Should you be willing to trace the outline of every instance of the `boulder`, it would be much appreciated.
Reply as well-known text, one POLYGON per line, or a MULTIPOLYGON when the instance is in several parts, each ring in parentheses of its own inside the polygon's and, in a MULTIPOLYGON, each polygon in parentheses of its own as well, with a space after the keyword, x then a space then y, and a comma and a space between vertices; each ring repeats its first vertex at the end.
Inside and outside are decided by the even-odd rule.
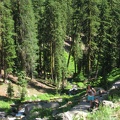
POLYGON ((114 103, 111 101, 103 100, 102 103, 103 106, 105 106, 109 107, 114 108, 114 103))
POLYGON ((45 102, 41 104, 43 108, 58 108, 60 106, 58 102, 53 102, 47 103, 45 102))
POLYGON ((25 115, 29 115, 31 110, 34 108, 42 108, 42 105, 38 104, 40 103, 34 104, 36 103, 31 103, 27 105, 26 104, 25 111, 25 115))
POLYGON ((119 89, 120 87, 120 80, 116 81, 112 86, 111 89, 119 89))
POLYGON ((4 112, 0 112, 0 118, 4 118, 6 115, 6 113, 4 112))
POLYGON ((74 119, 78 120, 79 119, 84 120, 88 119, 87 118, 88 113, 83 111, 79 111, 75 113, 73 117, 74 119))

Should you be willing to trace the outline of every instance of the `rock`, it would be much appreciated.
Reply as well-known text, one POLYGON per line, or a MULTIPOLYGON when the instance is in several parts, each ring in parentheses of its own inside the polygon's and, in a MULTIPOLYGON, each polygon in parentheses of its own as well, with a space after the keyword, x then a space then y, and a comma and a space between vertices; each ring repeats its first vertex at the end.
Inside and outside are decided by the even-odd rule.
POLYGON ((108 98, 108 94, 103 94, 102 97, 103 100, 106 100, 108 98))
POLYGON ((6 113, 4 112, 0 112, 0 118, 4 118, 6 115, 6 113))
POLYGON ((58 102, 54 102, 46 103, 44 102, 42 105, 43 108, 56 108, 60 106, 58 102))
POLYGON ((116 89, 120 88, 120 80, 116 82, 112 85, 111 89, 116 89))
POLYGON ((63 120, 73 120, 72 117, 72 115, 68 112, 70 111, 66 112, 63 114, 63 120))
POLYGON ((102 103, 103 106, 105 106, 109 107, 114 108, 114 103, 111 101, 103 100, 102 103))
POLYGON ((77 120, 79 119, 86 120, 87 118, 88 113, 87 112, 79 111, 76 113, 75 113, 73 118, 77 120))
POLYGON ((35 118, 35 120, 43 120, 40 118, 35 118))
POLYGON ((7 119, 5 120, 16 120, 16 117, 7 117, 7 119))
POLYGON ((36 103, 32 103, 28 104, 25 108, 25 114, 28 115, 29 115, 31 110, 34 108, 42 108, 42 107, 39 103, 35 104, 36 103))
POLYGON ((61 98, 57 99, 57 102, 63 102, 63 100, 64 99, 61 98))
POLYGON ((64 120, 71 120, 75 119, 76 120, 83 119, 81 120, 86 120, 86 118, 88 114, 89 113, 82 111, 76 110, 74 111, 69 111, 62 113, 61 113, 57 115, 56 114, 56 118, 58 118, 64 120), (78 118, 79 118, 80 119, 78 119, 78 118))
POLYGON ((56 116, 58 113, 58 111, 57 110, 53 110, 52 115, 52 116, 56 116))

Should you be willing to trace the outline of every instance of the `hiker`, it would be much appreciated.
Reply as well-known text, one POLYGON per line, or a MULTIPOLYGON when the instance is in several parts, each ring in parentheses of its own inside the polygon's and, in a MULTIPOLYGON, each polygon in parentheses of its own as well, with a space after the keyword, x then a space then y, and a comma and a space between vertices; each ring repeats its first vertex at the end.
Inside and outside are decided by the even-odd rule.
POLYGON ((88 96, 87 95, 87 100, 90 101, 90 109, 92 106, 92 102, 93 102, 95 98, 94 97, 96 93, 96 90, 89 85, 88 84, 87 89, 86 91, 88 96))
POLYGON ((73 95, 77 93, 78 87, 77 89, 77 85, 73 85, 71 89, 69 91, 69 95, 73 95))
POLYGON ((92 112, 94 109, 94 111, 98 110, 100 103, 98 98, 94 98, 96 99, 93 101, 92 100, 91 106, 92 107, 88 108, 88 111, 92 112))
POLYGON ((94 98, 96 99, 92 102, 92 108, 97 108, 98 110, 99 104, 100 103, 98 98, 94 98))

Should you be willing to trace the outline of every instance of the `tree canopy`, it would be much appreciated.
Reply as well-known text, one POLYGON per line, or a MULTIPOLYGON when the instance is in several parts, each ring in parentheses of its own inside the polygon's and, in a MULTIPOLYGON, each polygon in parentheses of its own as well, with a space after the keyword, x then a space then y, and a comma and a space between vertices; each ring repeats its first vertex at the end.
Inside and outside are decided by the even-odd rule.
POLYGON ((91 80, 93 77, 97 79, 101 75, 105 81, 105 77, 112 69, 120 67, 120 29, 120 1, 118 0, 60 0, 5 0, 1 0, 0 5, 0 66, 5 72, 5 76, 10 73, 14 74, 16 72, 21 71, 25 71, 26 75, 32 78, 35 77, 42 77, 45 79, 51 79, 59 88, 64 79, 70 75, 71 71, 69 70, 69 66, 71 66, 70 59, 74 64, 74 71, 72 71, 72 75, 83 74, 87 79, 91 80))

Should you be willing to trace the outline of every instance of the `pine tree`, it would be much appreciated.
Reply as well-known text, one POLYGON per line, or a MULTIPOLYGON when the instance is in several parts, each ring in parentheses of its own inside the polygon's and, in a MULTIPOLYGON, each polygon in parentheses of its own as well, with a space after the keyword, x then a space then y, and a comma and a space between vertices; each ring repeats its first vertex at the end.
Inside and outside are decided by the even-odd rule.
MULTIPOLYGON (((2 33, 2 18, 1 20, 2 16, 2 10, 3 12, 2 8, 3 10, 3 2, 0 2, 0 58, 2 58, 2 50, 1 52, 2 46, 2 37, 1 39, 2 35, 1 37, 2 33)), ((2 68, 2 59, 0 59, 0 71, 2 68)))
POLYGON ((77 1, 73 1, 73 7, 74 9, 72 31, 73 29, 72 37, 73 41, 73 45, 74 47, 72 48, 75 64, 75 68, 77 69, 78 67, 78 71, 79 73, 82 69, 82 72, 88 76, 89 79, 91 75, 90 74, 95 70, 94 68, 96 59, 94 59, 96 54, 97 45, 95 40, 98 33, 99 23, 99 10, 98 8, 99 2, 94 0, 86 0, 88 1, 80 0, 75 0, 77 1))
POLYGON ((81 61, 83 53, 81 46, 83 43, 81 38, 82 28, 82 23, 84 20, 85 19, 80 17, 84 14, 82 12, 84 11, 83 2, 83 1, 76 0, 78 1, 73 1, 73 8, 74 10, 72 18, 72 28, 71 26, 72 30, 71 34, 72 38, 72 41, 71 50, 69 54, 68 63, 66 64, 69 64, 70 56, 72 55, 74 59, 75 73, 81 72, 80 71, 81 67, 79 65, 81 61))
POLYGON ((16 28, 16 32, 18 36, 16 39, 16 44, 18 48, 17 52, 19 59, 18 57, 19 64, 18 62, 19 67, 23 67, 21 69, 25 71, 26 71, 27 75, 30 75, 32 79, 33 74, 35 71, 37 64, 38 55, 37 57, 38 50, 38 46, 37 33, 35 16, 34 14, 31 0, 22 0, 20 1, 16 1, 12 2, 16 5, 16 9, 12 10, 14 11, 14 17, 16 28), (17 8, 17 16, 15 11, 17 8))
POLYGON ((9 83, 8 86, 7 91, 8 97, 12 98, 14 95, 14 91, 12 83, 9 83))
POLYGON ((109 6, 107 1, 103 0, 102 0, 99 7, 100 11, 100 26, 99 33, 99 37, 98 42, 99 40, 98 45, 99 49, 98 54, 98 63, 101 67, 103 69, 99 70, 103 72, 101 74, 104 76, 107 72, 108 74, 108 70, 109 70, 107 66, 109 66, 108 63, 109 65, 108 59, 110 59, 109 56, 110 58, 109 54, 110 55, 108 51, 109 49, 109 44, 110 42, 109 37, 110 35, 108 31, 109 31, 109 27, 111 26, 110 21, 111 21, 110 10, 109 6))
POLYGON ((14 60, 16 56, 15 47, 13 36, 15 35, 14 32, 14 22, 12 18, 11 9, 11 7, 10 0, 7 0, 2 2, 3 3, 3 7, 1 13, 2 14, 1 17, 1 21, 2 25, 1 26, 2 30, 1 32, 2 48, 2 61, 0 62, 3 62, 4 74, 4 81, 5 79, 7 74, 12 72, 13 70, 14 64, 14 60))
POLYGON ((89 75, 94 71, 93 67, 94 68, 95 57, 95 53, 97 49, 96 42, 95 40, 98 33, 99 23, 100 25, 99 20, 99 12, 98 5, 98 1, 94 0, 89 0, 88 2, 87 0, 86 7, 87 7, 86 11, 86 15, 87 19, 86 17, 84 25, 85 24, 86 24, 84 28, 83 27, 84 31, 85 35, 86 33, 86 47, 88 48, 87 53, 86 59, 87 65, 86 63, 87 67, 86 65, 87 68, 86 71, 88 75, 88 78, 92 76, 89 75))
POLYGON ((65 61, 63 59, 64 50, 63 49, 65 36, 66 34, 66 3, 61 0, 59 1, 46 1, 45 16, 45 24, 46 30, 45 35, 46 35, 45 39, 45 43, 46 43, 44 47, 45 48, 48 50, 48 54, 44 52, 44 55, 47 56, 47 63, 49 60, 50 64, 50 69, 53 76, 53 79, 57 81, 56 82, 58 86, 59 89, 62 78, 62 74, 64 67, 64 63, 65 61), (48 56, 48 55, 52 55, 50 56, 48 56))
POLYGON ((110 70, 117 66, 119 64, 116 62, 118 59, 117 55, 119 54, 118 51, 119 51, 119 47, 117 47, 119 43, 119 37, 118 37, 120 33, 119 30, 120 32, 120 24, 119 26, 120 20, 120 6, 119 8, 120 4, 120 1, 118 0, 108 0, 109 8, 110 6, 110 10, 111 22, 110 20, 111 25, 109 29, 109 34, 110 34, 109 38, 110 44, 109 43, 109 48, 111 48, 109 52, 110 56, 110 60, 109 69, 110 70))

